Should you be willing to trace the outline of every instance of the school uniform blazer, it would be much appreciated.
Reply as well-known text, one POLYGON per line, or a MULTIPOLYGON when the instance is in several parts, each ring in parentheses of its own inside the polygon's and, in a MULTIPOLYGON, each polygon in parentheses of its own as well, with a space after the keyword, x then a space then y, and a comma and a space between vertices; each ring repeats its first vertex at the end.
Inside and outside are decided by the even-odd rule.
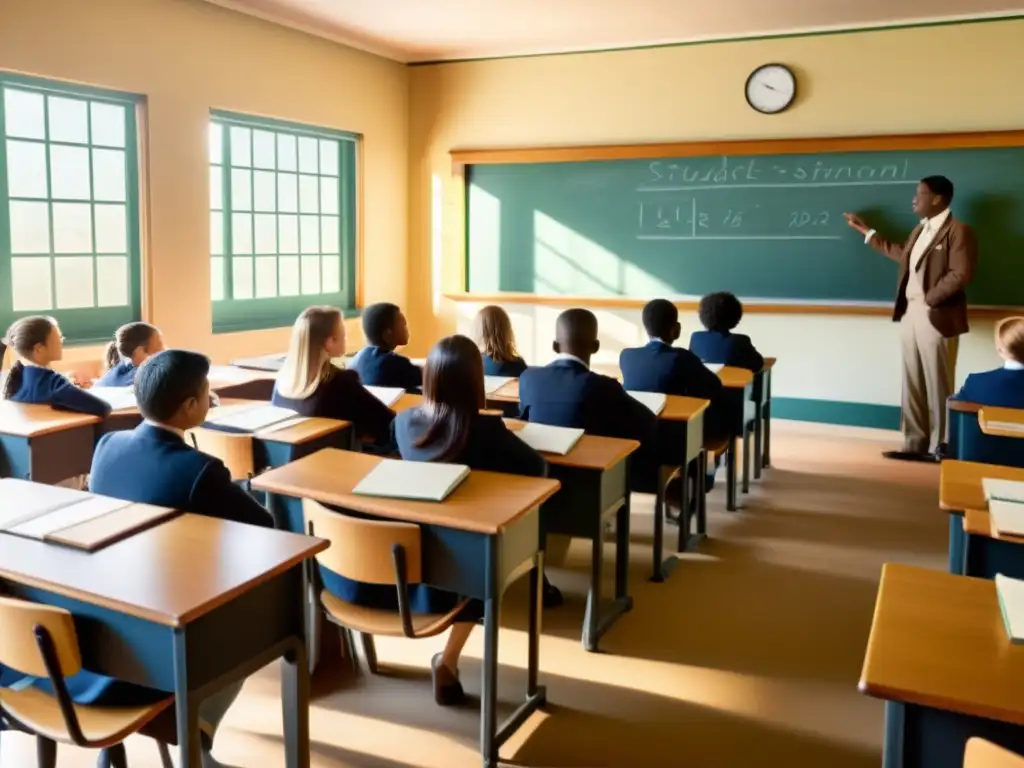
POLYGON ((675 347, 658 340, 654 340, 642 347, 624 349, 620 354, 619 364, 623 379, 623 387, 628 390, 654 392, 670 395, 686 396, 712 400, 722 392, 723 386, 718 376, 707 368, 698 356, 689 350, 675 347))
POLYGON ((137 368, 131 361, 122 361, 108 370, 96 383, 97 386, 112 387, 129 387, 134 385, 137 368))
POLYGON ((764 367, 764 358, 754 347, 749 337, 742 334, 706 330, 694 332, 690 340, 690 350, 701 358, 703 362, 747 369, 757 373, 764 367))
POLYGON ((1001 368, 985 372, 970 374, 959 392, 955 395, 955 399, 995 407, 1024 409, 1024 369, 1001 368))
POLYGON ((484 374, 489 376, 512 377, 519 377, 528 366, 523 359, 518 357, 511 361, 498 361, 486 354, 482 354, 482 358, 484 374))
POLYGON ((58 410, 72 411, 105 417, 111 413, 111 405, 75 385, 63 375, 51 369, 28 365, 23 367, 20 388, 10 397, 10 401, 31 404, 47 404, 58 410))
POLYGON ((422 386, 422 370, 407 358, 393 351, 374 346, 368 346, 360 350, 353 359, 349 367, 357 372, 363 385, 401 388, 407 390, 416 390, 422 386))
POLYGON ((390 429, 395 413, 364 388, 357 373, 352 370, 335 369, 317 388, 312 395, 303 399, 295 399, 283 396, 275 385, 272 397, 273 405, 291 409, 305 417, 318 417, 348 421, 352 423, 358 438, 368 438, 379 444, 387 443, 390 438, 390 429))

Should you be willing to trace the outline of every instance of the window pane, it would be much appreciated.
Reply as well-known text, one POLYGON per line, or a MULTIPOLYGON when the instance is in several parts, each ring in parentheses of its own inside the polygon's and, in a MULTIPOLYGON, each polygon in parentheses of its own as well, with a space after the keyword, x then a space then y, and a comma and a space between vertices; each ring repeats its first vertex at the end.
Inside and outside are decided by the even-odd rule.
POLYGON ((321 271, 322 287, 324 293, 337 293, 341 290, 340 271, 340 256, 336 255, 322 256, 322 267, 321 271))
POLYGON ((93 259, 89 257, 75 257, 73 258, 58 258, 54 260, 54 269, 56 284, 56 304, 58 309, 94 307, 93 294, 93 259))
POLYGON ((256 254, 277 254, 277 237, 276 216, 272 214, 256 214, 254 225, 255 226, 254 249, 256 254))
POLYGON ((121 202, 126 201, 125 152, 120 150, 93 149, 93 199, 99 201, 114 201, 121 202))
POLYGON ((279 253, 288 254, 297 254, 299 251, 299 232, 298 217, 294 215, 280 215, 278 218, 279 246, 279 253))
POLYGON ((300 252, 304 254, 316 254, 320 252, 319 241, 320 228, 319 225, 319 217, 315 216, 300 216, 300 252))
POLYGON ((88 125, 87 102, 77 99, 72 99, 50 96, 48 100, 49 132, 49 140, 54 141, 67 142, 84 144, 88 143, 88 125))
POLYGON ((210 123, 208 131, 209 153, 210 162, 216 164, 223 164, 223 129, 221 125, 217 123, 210 123))
POLYGON ((307 137, 298 137, 299 170, 304 173, 317 173, 319 169, 318 154, 318 140, 307 137))
POLYGON ((252 214, 233 214, 231 234, 232 240, 232 250, 234 254, 251 254, 253 250, 252 214))
POLYGON ((277 258, 273 256, 267 257, 256 257, 256 274, 255 278, 256 288, 256 298, 277 297, 277 258))
POLYGON ((223 230, 224 224, 224 213, 220 211, 215 212, 211 212, 210 221, 210 251, 211 255, 224 255, 224 234, 223 230))
POLYGON ((233 211, 252 211, 252 179, 250 170, 238 169, 231 169, 231 200, 230 205, 233 211))
POLYGON ((231 163, 234 166, 240 166, 247 167, 251 166, 251 133, 250 129, 236 126, 230 126, 230 141, 231 163))
POLYGON ((124 106, 92 102, 90 106, 91 114, 91 144, 96 145, 121 148, 125 148, 125 130, 126 118, 124 106))
POLYGON ((9 196, 14 197, 45 198, 47 194, 47 183, 45 145, 38 143, 7 140, 7 153, 9 196))
POLYGON ((126 207, 122 205, 96 205, 94 209, 96 253, 118 254, 127 253, 127 230, 126 207))
POLYGON ((91 207, 88 203, 54 203, 52 207, 54 248, 54 253, 93 253, 91 207))
POLYGON ((320 140, 320 172, 326 175, 337 176, 339 172, 338 147, 338 142, 334 140, 320 140))
POLYGON ((255 171, 254 176, 254 208, 257 211, 270 212, 276 212, 276 176, 273 172, 265 171, 255 171))
POLYGON ((253 165, 257 168, 273 170, 275 167, 275 135, 267 131, 255 130, 253 133, 253 165))
POLYGON ((330 177, 320 177, 320 207, 321 213, 330 214, 337 214, 339 211, 339 192, 338 179, 330 177))
POLYGON ((295 296, 300 294, 300 281, 299 256, 287 256, 279 258, 279 295, 284 296, 295 296))
POLYGON ((294 136, 283 134, 277 134, 277 164, 278 170, 293 171, 297 171, 297 157, 296 140, 294 136))
POLYGON ((44 98, 41 94, 6 88, 4 92, 5 126, 7 136, 28 138, 45 139, 44 105, 44 98))
POLYGON ((314 176, 300 175, 299 180, 299 190, 300 212, 314 214, 319 212, 318 178, 314 176))
POLYGON ((102 256, 97 258, 97 296, 98 306, 106 307, 115 306, 127 306, 129 302, 129 284, 128 261, 127 257, 119 256, 102 256))
POLYGON ((302 256, 301 259, 302 265, 301 269, 302 273, 302 295, 312 295, 320 293, 320 261, 319 257, 302 256))
POLYGON ((253 297, 253 262, 251 258, 232 258, 233 299, 249 299, 253 297))
POLYGON ((84 147, 76 147, 57 145, 50 145, 50 165, 51 197, 55 199, 90 200, 89 167, 89 150, 84 147))
POLYGON ((278 210, 287 213, 294 213, 298 211, 298 201, 297 176, 293 174, 278 174, 278 210))
POLYGON ((326 253, 336 253, 340 252, 339 239, 339 229, 340 221, 338 217, 321 217, 321 234, 320 251, 326 253))
POLYGON ((213 210, 221 210, 223 207, 223 170, 221 166, 210 166, 209 173, 210 199, 210 208, 213 210))
POLYGON ((219 301, 224 299, 224 258, 211 258, 211 297, 213 301, 219 301))
POLYGON ((50 253, 50 229, 49 208, 47 203, 11 201, 9 207, 10 213, 11 247, 12 253, 19 254, 50 253))
POLYGON ((13 298, 12 310, 17 311, 52 310, 50 257, 36 258, 15 258, 11 259, 13 298))

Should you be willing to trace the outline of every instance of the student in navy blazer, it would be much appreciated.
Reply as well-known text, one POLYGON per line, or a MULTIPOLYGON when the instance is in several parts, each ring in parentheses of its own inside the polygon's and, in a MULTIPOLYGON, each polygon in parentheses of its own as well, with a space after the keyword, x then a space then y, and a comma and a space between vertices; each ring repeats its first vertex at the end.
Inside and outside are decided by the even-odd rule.
POLYGON ((996 327, 996 342, 997 352, 1004 361, 1003 367, 985 372, 970 374, 959 392, 955 395, 955 399, 995 407, 1024 409, 1024 317, 1009 317, 1001 321, 996 327))
POLYGON ((49 365, 62 359, 63 353, 63 337, 55 320, 42 316, 30 316, 18 320, 8 329, 5 342, 16 353, 17 358, 4 380, 0 398, 28 404, 45 404, 59 410, 73 411, 104 417, 112 411, 109 404, 75 385, 65 376, 51 369, 49 365))
POLYGON ((474 326, 474 337, 482 356, 484 374, 488 376, 519 377, 528 366, 517 351, 514 333, 507 313, 500 306, 490 305, 480 310, 475 319, 474 326))
POLYGON ((361 385, 359 376, 354 370, 342 370, 333 365, 331 359, 344 356, 346 340, 345 328, 340 310, 329 306, 313 306, 303 311, 294 324, 288 351, 274 387, 272 402, 276 405, 294 410, 303 416, 337 419, 351 422, 358 438, 383 450, 391 449, 391 426, 395 413, 361 385))
MULTIPOLYGON (((204 423, 210 406, 208 374, 211 362, 203 355, 182 350, 167 350, 153 356, 139 367, 134 386, 137 402, 145 421, 132 431, 108 433, 97 444, 90 475, 91 490, 97 494, 265 527, 273 527, 271 515, 241 488, 232 482, 229 471, 220 460, 192 448, 185 440, 185 432, 204 423)), ((239 681, 208 698, 200 705, 200 720, 203 725, 204 768, 218 765, 210 754, 212 735, 243 685, 239 681)), ((92 674, 86 682, 93 695, 102 698, 105 690, 118 682, 92 674)))
POLYGON ((113 387, 128 387, 133 386, 137 369, 146 359, 166 348, 160 331, 154 326, 143 322, 135 322, 118 327, 113 339, 106 347, 104 358, 106 369, 102 377, 96 382, 96 386, 113 387))
POLYGON ((358 352, 351 362, 350 368, 356 370, 363 385, 400 388, 408 391, 417 390, 422 384, 422 370, 407 358, 397 353, 394 349, 408 344, 410 337, 407 320, 398 306, 390 303, 377 303, 366 308, 362 314, 363 329, 368 345, 358 352))
POLYGON ((706 363, 719 364, 747 369, 757 373, 764 367, 764 358, 754 347, 749 337, 745 335, 731 333, 742 318, 742 304, 732 293, 720 292, 710 294, 702 298, 699 307, 699 317, 706 330, 694 332, 691 336, 690 349, 706 363))

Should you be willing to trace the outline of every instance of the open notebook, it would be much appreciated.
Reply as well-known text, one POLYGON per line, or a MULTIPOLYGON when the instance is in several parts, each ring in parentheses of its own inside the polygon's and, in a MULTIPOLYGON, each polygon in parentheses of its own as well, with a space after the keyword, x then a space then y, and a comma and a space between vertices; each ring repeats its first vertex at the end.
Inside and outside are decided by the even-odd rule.
POLYGON ((514 377, 494 376, 484 376, 484 383, 485 393, 489 395, 493 394, 510 382, 514 380, 514 377))
POLYGON ((993 525, 999 534, 1024 537, 1024 504, 1005 501, 995 499, 990 502, 989 507, 993 525))
POLYGON ((1024 643, 1024 581, 1007 577, 1001 574, 996 574, 994 581, 998 600, 1007 635, 1012 643, 1024 643))
POLYGON ((471 473, 469 467, 463 465, 432 463, 384 459, 373 468, 353 489, 353 494, 392 498, 441 502, 471 473))
POLYGON ((405 390, 401 388, 397 388, 373 386, 364 386, 364 388, 384 404, 389 407, 393 405, 405 394, 405 390))
POLYGON ((667 400, 667 395, 660 393, 644 392, 627 390, 629 395, 640 402, 652 411, 656 415, 660 414, 666 406, 667 400))
POLYGON ((513 433, 537 451, 564 456, 570 452, 584 435, 584 429, 579 429, 546 425, 534 423, 528 423, 513 433))
POLYGON ((266 429, 299 418, 297 412, 289 409, 262 403, 257 403, 252 405, 238 406, 231 406, 213 411, 204 426, 209 428, 233 432, 248 433, 266 429))
POLYGON ((984 478, 982 484, 986 499, 990 502, 994 500, 1018 503, 1024 503, 1024 482, 1006 480, 991 478, 984 478))
POLYGON ((986 420, 986 426, 991 429, 997 429, 1007 431, 1018 432, 1024 435, 1024 423, 986 420))
POLYGON ((114 411, 138 407, 133 387, 112 387, 94 386, 88 390, 89 393, 109 404, 114 411))

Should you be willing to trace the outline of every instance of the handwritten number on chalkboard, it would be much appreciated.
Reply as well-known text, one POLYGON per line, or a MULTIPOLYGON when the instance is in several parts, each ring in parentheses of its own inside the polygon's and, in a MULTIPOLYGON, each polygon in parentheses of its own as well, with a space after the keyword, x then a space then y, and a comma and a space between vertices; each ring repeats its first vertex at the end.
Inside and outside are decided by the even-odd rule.
POLYGON ((790 213, 789 228, 801 228, 809 226, 827 226, 830 219, 830 215, 828 211, 822 211, 817 214, 812 214, 807 211, 794 211, 790 213))
POLYGON ((700 212, 698 218, 698 226, 702 228, 709 228, 709 213, 700 212))
POLYGON ((743 213, 742 211, 735 211, 729 209, 723 221, 723 225, 733 228, 737 228, 741 226, 743 213))

